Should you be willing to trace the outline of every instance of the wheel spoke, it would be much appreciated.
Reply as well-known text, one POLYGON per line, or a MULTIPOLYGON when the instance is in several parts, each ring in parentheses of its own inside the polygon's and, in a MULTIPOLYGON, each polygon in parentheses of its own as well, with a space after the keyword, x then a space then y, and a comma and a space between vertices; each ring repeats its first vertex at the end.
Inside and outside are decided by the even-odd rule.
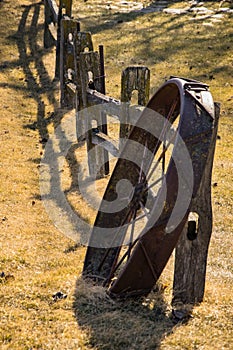
MULTIPOLYGON (((98 267, 98 269, 99 271, 102 267, 111 250, 114 246, 116 240, 122 228, 122 226, 124 226, 130 214, 132 209, 131 206, 130 206, 126 214, 126 215, 122 221, 120 226, 119 227, 117 231, 114 235, 113 239, 110 246, 105 253, 103 258, 100 263, 98 267)), ((127 228, 123 228, 127 230, 130 224, 130 220, 127 224, 127 228)))
POLYGON ((130 238, 129 247, 122 257, 121 258, 116 265, 112 270, 110 274, 106 280, 105 279, 104 285, 107 285, 110 281, 116 271, 120 266, 122 264, 126 257, 129 259, 132 248, 134 246, 135 242, 133 242, 133 240, 135 224, 137 220, 136 218, 137 210, 134 210, 133 219, 132 221, 128 223, 128 228, 131 223, 132 225, 130 232, 130 238))
POLYGON ((144 162, 147 150, 147 139, 146 139, 144 147, 144 149, 142 161, 140 168, 140 171, 138 183, 140 183, 142 179, 143 168, 144 166, 144 162))
POLYGON ((129 225, 127 226, 132 225, 130 232, 130 237, 129 246, 126 252, 125 252, 112 271, 110 276, 109 276, 105 282, 106 285, 111 279, 114 274, 118 269, 126 258, 129 259, 132 249, 135 245, 140 237, 141 233, 134 241, 134 231, 136 222, 144 218, 147 218, 147 220, 149 219, 147 213, 144 214, 139 216, 140 217, 136 217, 137 213, 137 209, 136 211, 135 209, 133 219, 129 224, 129 225))
POLYGON ((149 220, 150 217, 149 214, 146 209, 144 205, 140 200, 139 202, 140 206, 148 220, 149 220))
POLYGON ((137 211, 135 209, 134 213, 132 223, 130 234, 130 238, 128 252, 127 256, 128 258, 129 259, 131 251, 132 244, 134 236, 135 220, 137 211))
MULTIPOLYGON (((147 218, 147 215, 145 214, 143 214, 135 218, 134 222, 136 223, 137 222, 140 220, 145 219, 143 218, 147 218)), ((130 222, 130 224, 131 224, 131 223, 130 222)))
MULTIPOLYGON (((171 106, 169 111, 165 119, 165 122, 162 129, 160 138, 164 139, 166 133, 169 127, 170 130, 170 120, 173 114, 179 100, 179 96, 177 96, 174 100, 172 105, 171 106)), ((153 150, 151 159, 150 164, 152 163, 155 154, 158 150, 161 142, 158 140, 153 150)), ((171 142, 170 140, 169 145, 170 147, 171 142)), ((165 146, 167 151, 167 148, 169 147, 165 146)), ((164 153, 165 154, 166 151, 164 153)), ((153 169, 152 171, 154 171, 153 169)), ((151 175, 150 176, 151 178, 151 175)))
POLYGON ((163 154, 164 152, 162 159, 162 174, 164 174, 165 170, 165 156, 166 150, 165 152, 166 148, 166 140, 164 140, 163 147, 163 154))
MULTIPOLYGON (((179 100, 179 96, 177 96, 174 100, 167 115, 165 119, 166 119, 166 123, 165 121, 161 134, 161 136, 159 137, 164 138, 165 134, 167 130, 170 125, 170 120, 173 114, 179 100)), ((158 142, 160 141, 158 141, 153 154, 158 151, 160 143, 158 142)))
POLYGON ((159 164, 160 162, 163 158, 169 147, 172 143, 176 136, 178 132, 178 130, 175 130, 175 131, 172 137, 167 144, 163 149, 160 155, 155 163, 155 164, 151 170, 148 176, 147 177, 147 181, 149 181, 159 164))
POLYGON ((163 180, 165 177, 165 175, 162 175, 162 176, 149 185, 146 190, 147 192, 153 187, 163 180))

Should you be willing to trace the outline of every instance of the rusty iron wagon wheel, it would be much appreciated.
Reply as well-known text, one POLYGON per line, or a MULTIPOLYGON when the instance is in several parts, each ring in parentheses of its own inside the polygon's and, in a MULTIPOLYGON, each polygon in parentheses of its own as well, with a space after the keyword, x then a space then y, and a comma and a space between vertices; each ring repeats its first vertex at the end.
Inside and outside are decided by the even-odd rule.
POLYGON ((91 279, 108 287, 110 295, 124 297, 135 295, 146 295, 154 286, 165 266, 176 244, 188 217, 191 201, 195 196, 199 187, 205 166, 212 135, 214 118, 214 105, 212 97, 207 85, 197 81, 175 77, 171 78, 161 86, 151 99, 136 124, 132 129, 114 169, 99 208, 88 246, 84 264, 83 277, 91 279))

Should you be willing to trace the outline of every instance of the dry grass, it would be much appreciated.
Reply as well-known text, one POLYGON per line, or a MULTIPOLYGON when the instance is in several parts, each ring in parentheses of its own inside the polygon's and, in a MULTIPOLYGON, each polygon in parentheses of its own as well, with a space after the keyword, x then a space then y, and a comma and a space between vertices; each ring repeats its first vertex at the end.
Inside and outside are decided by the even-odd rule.
MULTIPOLYGON (((151 81, 152 93, 169 75, 180 75, 209 82, 215 100, 221 102, 221 116, 214 168, 213 183, 217 183, 213 190, 214 227, 209 254, 205 299, 203 303, 192 310, 192 317, 185 323, 173 323, 170 306, 173 263, 171 259, 161 278, 159 287, 144 300, 118 302, 110 299, 102 288, 84 283, 80 277, 85 252, 85 248, 77 245, 57 230, 47 215, 40 198, 39 181, 39 167, 46 139, 66 116, 59 106, 58 86, 54 79, 54 50, 43 50, 43 3, 31 0, 2 0, 0 4, 1 19, 0 36, 1 69, 0 74, 1 100, 0 138, 1 144, 0 181, 0 225, 1 229, 0 282, 1 318, 0 339, 1 349, 19 350, 64 349, 180 349, 231 349, 233 336, 233 304, 232 300, 233 276, 232 245, 233 188, 232 183, 233 106, 232 85, 232 20, 228 14, 210 28, 211 18, 199 19, 192 12, 178 16, 162 13, 121 12, 101 6, 102 2, 91 0, 75 4, 74 15, 81 18, 83 29, 93 31, 95 45, 104 43, 106 55, 107 92, 118 98, 120 94, 120 76, 122 68, 134 64, 144 64, 151 69, 152 77, 151 81), (67 298, 55 301, 53 296, 58 290, 66 294, 67 298)), ((83 152, 81 148, 73 151, 69 156, 62 175, 62 185, 70 201, 79 214, 88 221, 92 222, 96 213, 90 206, 84 203, 75 186, 74 168, 78 171, 77 159, 83 152)), ((204 1, 204 5, 218 12, 219 2, 204 1)), ((189 3, 176 1, 171 6, 178 8, 189 3)), ((145 6, 151 2, 143 1, 145 6)))

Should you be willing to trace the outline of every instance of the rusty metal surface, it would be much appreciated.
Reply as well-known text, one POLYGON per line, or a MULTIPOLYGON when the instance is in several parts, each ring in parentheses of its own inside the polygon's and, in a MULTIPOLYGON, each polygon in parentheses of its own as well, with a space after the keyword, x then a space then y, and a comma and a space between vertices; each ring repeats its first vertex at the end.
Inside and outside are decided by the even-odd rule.
MULTIPOLYGON (((148 123, 148 108, 158 113, 165 118, 169 118, 172 123, 180 113, 179 133, 183 139, 189 152, 192 163, 194 176, 192 194, 194 198, 200 184, 208 153, 213 128, 214 112, 214 107, 211 95, 206 85, 199 82, 173 77, 164 84, 149 101, 147 111, 143 112, 137 125, 133 128, 128 140, 133 140, 147 146, 152 153, 156 154, 161 141, 150 133, 142 129, 144 124, 148 123)), ((178 240, 188 216, 189 206, 177 227, 169 233, 166 232, 166 227, 177 200, 178 186, 178 174, 172 158, 167 169, 165 185, 166 189, 166 198, 164 207, 160 216, 154 225, 144 229, 144 233, 137 241, 130 257, 120 274, 112 284, 109 291, 111 295, 118 296, 139 295, 148 293, 155 284, 167 262, 178 240)), ((117 262, 126 231, 118 228, 132 219, 132 209, 136 205, 134 197, 127 207, 117 210, 113 213, 105 213, 103 202, 98 212, 86 255, 83 272, 84 276, 109 283, 113 276, 113 272, 117 262), (111 234, 104 234, 104 228, 112 228, 111 234)), ((113 202, 117 195, 116 184, 122 179, 128 179, 135 188, 141 182, 138 165, 124 157, 129 147, 127 142, 116 165, 103 198, 107 202, 113 202)), ((138 152, 134 155, 139 158, 144 156, 138 152)), ((161 194, 165 191, 162 186, 161 194)), ((148 164, 144 164, 145 169, 148 164)), ((146 178, 145 174, 144 183, 146 178)))

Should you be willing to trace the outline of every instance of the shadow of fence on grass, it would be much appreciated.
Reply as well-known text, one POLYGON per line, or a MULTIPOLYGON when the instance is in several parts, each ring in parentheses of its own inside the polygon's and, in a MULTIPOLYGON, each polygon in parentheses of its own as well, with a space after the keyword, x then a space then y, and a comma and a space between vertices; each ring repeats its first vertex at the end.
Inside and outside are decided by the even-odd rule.
MULTIPOLYGON (((54 61, 51 65, 53 71, 49 72, 45 62, 45 56, 51 53, 49 49, 44 49, 42 42, 44 28, 40 18, 43 18, 44 6, 43 2, 39 2, 31 5, 22 5, 22 14, 20 18, 17 31, 13 35, 7 36, 10 42, 16 43, 18 51, 19 58, 13 61, 4 62, 0 65, 0 69, 6 70, 17 68, 21 68, 24 74, 24 84, 19 85, 6 82, 3 86, 9 86, 17 93, 20 89, 24 92, 26 100, 31 97, 36 103, 36 113, 33 113, 37 118, 22 127, 26 129, 38 130, 39 135, 38 140, 41 144, 43 151, 40 156, 44 161, 47 150, 46 145, 52 129, 56 135, 64 115, 68 111, 60 108, 58 89, 58 81, 54 80, 55 52, 51 55, 54 61)), ((51 162, 47 164, 50 174, 50 189, 46 195, 46 198, 41 198, 41 192, 35 195, 34 199, 48 199, 53 201, 55 207, 69 217, 69 210, 77 214, 75 210, 72 206, 63 206, 59 200, 59 193, 66 196, 67 193, 64 192, 62 186, 62 173, 58 163, 59 154, 54 151, 51 162), (54 192, 52 188, 54 177, 56 177, 56 190, 58 194, 56 198, 53 195, 54 192)), ((81 144, 73 144, 69 149, 66 156, 66 160, 70 171, 71 181, 70 189, 65 192, 74 191, 78 191, 78 183, 77 179, 78 175, 79 167, 75 154, 77 148, 81 144)), ((61 139, 58 138, 60 144, 59 146, 62 154, 64 143, 69 143, 64 132, 61 139)), ((38 158, 29 160, 33 162, 38 166, 41 160, 38 158)))
POLYGON ((13 37, 16 41, 19 54, 19 61, 24 73, 29 96, 35 100, 37 104, 37 121, 32 125, 26 125, 25 127, 38 129, 40 135, 40 139, 43 144, 49 138, 48 129, 48 124, 55 122, 53 119, 54 113, 47 117, 45 114, 45 103, 42 95, 47 95, 48 100, 53 106, 54 110, 58 109, 58 103, 55 96, 55 92, 56 86, 55 81, 50 78, 43 61, 43 57, 46 52, 42 47, 38 45, 38 39, 39 31, 43 29, 38 24, 41 8, 44 3, 36 3, 36 4, 25 6, 22 15, 17 32, 13 37))

